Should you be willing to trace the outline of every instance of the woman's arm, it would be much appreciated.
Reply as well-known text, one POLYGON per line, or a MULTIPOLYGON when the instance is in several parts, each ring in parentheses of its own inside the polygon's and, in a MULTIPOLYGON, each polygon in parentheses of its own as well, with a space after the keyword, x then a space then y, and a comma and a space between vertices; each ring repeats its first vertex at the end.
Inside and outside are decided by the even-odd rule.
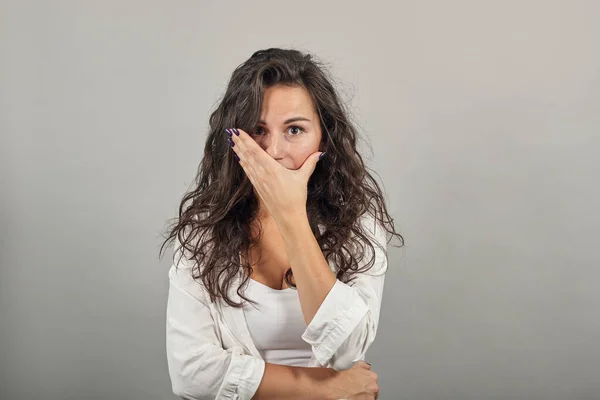
POLYGON ((209 308, 207 299, 198 283, 194 281, 188 268, 182 266, 178 270, 173 265, 169 272, 169 286, 166 316, 166 350, 168 370, 171 381, 173 393, 184 399, 193 400, 215 400, 230 399, 251 400, 262 378, 265 367, 264 361, 246 354, 239 345, 224 350, 216 333, 216 327, 209 308))
POLYGON ((295 214, 291 214, 277 222, 279 230, 282 236, 289 261, 294 276, 305 324, 309 325, 326 297, 336 283, 336 276, 329 266, 311 229, 306 212, 302 211, 295 214))
POLYGON ((330 384, 338 372, 331 368, 321 368, 297 367, 266 363, 264 375, 259 387, 252 399, 253 400, 289 399, 290 400, 338 400, 332 394, 330 388, 330 384))
POLYGON ((265 363, 262 359, 246 354, 240 346, 227 349, 223 348, 216 334, 216 327, 211 315, 206 294, 199 282, 192 279, 189 263, 185 261, 179 264, 179 268, 172 266, 169 272, 169 290, 167 306, 167 354, 168 368, 174 393, 182 398, 192 400, 218 400, 234 398, 241 400, 260 400, 277 399, 302 400, 314 399, 325 400, 333 399, 329 389, 338 374, 334 369, 285 366, 265 363))
MULTIPOLYGON (((282 223, 280 229, 286 243, 286 248, 297 286, 303 313, 307 322, 307 328, 302 336, 303 340, 312 346, 313 352, 320 365, 333 367, 337 372, 348 369, 359 360, 364 360, 367 351, 374 340, 377 332, 387 265, 387 257, 384 251, 387 244, 386 232, 371 215, 362 215, 361 222, 367 233, 371 238, 375 253, 374 264, 370 270, 357 275, 354 281, 347 284, 337 280, 327 264, 315 238, 306 221, 302 218, 290 219, 288 224, 282 223)), ((372 255, 369 251, 360 263, 361 268, 369 262, 372 255)))

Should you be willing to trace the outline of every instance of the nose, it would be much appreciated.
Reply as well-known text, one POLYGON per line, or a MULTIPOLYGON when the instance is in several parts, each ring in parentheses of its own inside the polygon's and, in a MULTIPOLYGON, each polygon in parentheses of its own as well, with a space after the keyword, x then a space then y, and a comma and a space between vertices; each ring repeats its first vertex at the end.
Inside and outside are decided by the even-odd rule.
POLYGON ((265 136, 261 144, 264 151, 268 154, 274 159, 281 159, 284 154, 286 146, 285 138, 278 134, 274 134, 272 133, 265 136))

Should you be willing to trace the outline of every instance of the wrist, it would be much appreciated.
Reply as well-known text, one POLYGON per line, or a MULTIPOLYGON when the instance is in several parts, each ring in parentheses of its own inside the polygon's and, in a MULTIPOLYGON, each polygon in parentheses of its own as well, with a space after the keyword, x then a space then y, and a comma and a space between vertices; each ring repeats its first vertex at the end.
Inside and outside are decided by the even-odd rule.
POLYGON ((293 213, 289 213, 283 216, 277 217, 279 218, 274 218, 280 232, 283 235, 294 232, 304 225, 306 225, 310 228, 306 211, 299 210, 293 213))
POLYGON ((299 386, 308 389, 307 392, 310 393, 310 399, 319 400, 339 400, 340 398, 335 382, 336 382, 339 372, 331 368, 317 367, 304 368, 304 367, 296 370, 298 382, 299 386))
POLYGON ((323 378, 320 380, 319 385, 321 389, 320 394, 323 400, 340 400, 341 396, 339 390, 338 383, 337 385, 339 375, 341 374, 341 371, 338 371, 332 368, 326 368, 323 378))

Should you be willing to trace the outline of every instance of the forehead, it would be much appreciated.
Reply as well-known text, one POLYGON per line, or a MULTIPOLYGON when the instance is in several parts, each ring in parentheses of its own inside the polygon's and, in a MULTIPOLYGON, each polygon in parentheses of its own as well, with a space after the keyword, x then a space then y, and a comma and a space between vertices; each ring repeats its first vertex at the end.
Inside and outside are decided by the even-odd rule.
POLYGON ((303 116, 309 118, 315 113, 315 108, 311 97, 307 89, 301 86, 290 86, 278 85, 265 89, 263 99, 261 114, 262 119, 269 118, 274 118, 292 116, 303 116))

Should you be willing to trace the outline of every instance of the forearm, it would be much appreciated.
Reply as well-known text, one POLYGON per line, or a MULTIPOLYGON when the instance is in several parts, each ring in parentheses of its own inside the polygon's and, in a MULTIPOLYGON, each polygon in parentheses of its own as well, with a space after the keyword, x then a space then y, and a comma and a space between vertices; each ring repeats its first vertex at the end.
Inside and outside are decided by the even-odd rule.
POLYGON ((279 229, 285 244, 286 251, 293 273, 305 322, 308 327, 319 308, 336 282, 336 277, 330 268, 310 227, 306 214, 298 214, 289 216, 278 223, 279 229))
POLYGON ((299 400, 333 400, 334 398, 331 393, 330 384, 332 380, 339 372, 331 368, 299 367, 265 363, 265 371, 262 380, 252 400, 267 400, 276 399, 299 400))

